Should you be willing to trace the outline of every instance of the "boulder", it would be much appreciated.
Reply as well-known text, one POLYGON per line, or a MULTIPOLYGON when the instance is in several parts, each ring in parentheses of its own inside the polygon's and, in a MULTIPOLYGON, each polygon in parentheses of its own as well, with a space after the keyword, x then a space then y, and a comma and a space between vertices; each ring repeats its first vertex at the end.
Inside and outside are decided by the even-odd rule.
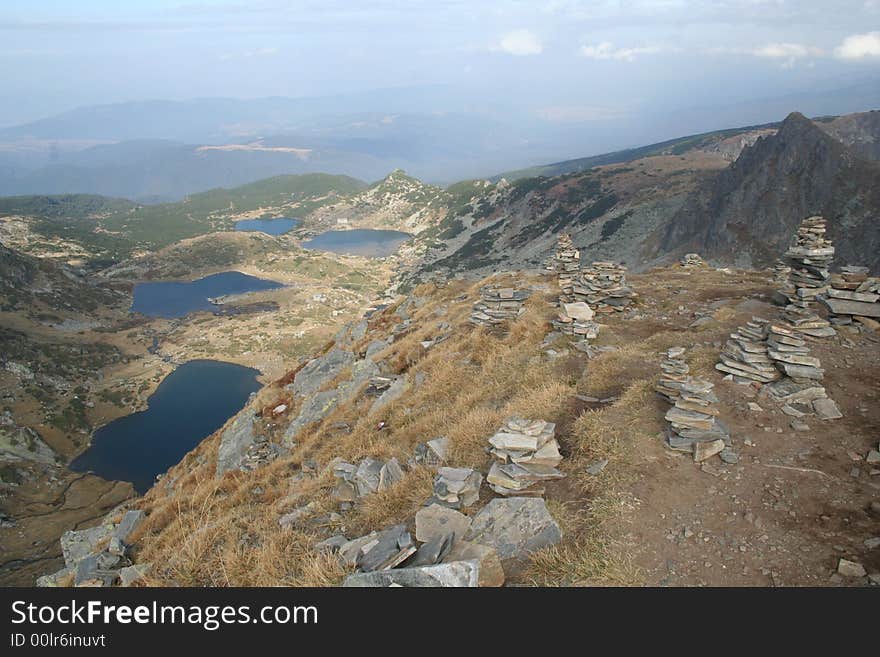
POLYGON ((113 568, 118 565, 120 560, 120 556, 105 551, 98 553, 89 555, 79 561, 76 566, 74 577, 74 584, 77 586, 97 581, 101 582, 103 586, 109 586, 113 584, 119 576, 119 572, 113 568))
POLYGON ((229 471, 239 469, 249 449, 256 440, 255 428, 256 416, 255 411, 250 407, 240 412, 228 426, 222 431, 218 451, 216 474, 219 477, 229 471))
POLYGON ((500 559, 519 558, 539 549, 558 543, 562 537, 562 533, 558 525, 550 514, 543 499, 535 498, 512 497, 495 499, 485 506, 474 518, 470 529, 464 539, 495 548, 500 559))
POLYGON ((81 560, 95 552, 99 543, 109 539, 113 531, 112 525, 100 525, 89 529, 74 531, 67 531, 61 537, 60 541, 66 566, 73 568, 81 560))
POLYGON ((455 510, 436 504, 418 510, 415 517, 415 531, 416 539, 421 542, 428 542, 440 537, 450 534, 454 534, 456 538, 464 538, 471 524, 471 518, 455 510))
POLYGON ((138 564, 122 568, 119 572, 120 580, 120 585, 123 587, 128 587, 145 577, 151 569, 152 564, 148 563, 138 564))
POLYGON ((131 542, 131 538, 146 517, 145 511, 140 510, 129 510, 123 516, 119 523, 113 531, 113 537, 116 538, 124 544, 129 545, 131 542))
POLYGON ((297 373, 293 382, 285 387, 298 396, 306 397, 318 391, 320 387, 337 376, 340 371, 354 362, 356 356, 351 352, 337 348, 333 348, 323 355, 312 360, 297 373))
POLYGON ((505 576, 501 561, 496 550, 489 546, 462 540, 456 540, 448 554, 444 557, 444 562, 449 563, 457 561, 464 561, 475 560, 479 562, 479 587, 499 587, 504 585, 505 576))
POLYGON ((36 587, 44 588, 47 587, 57 587, 61 585, 62 581, 69 578, 73 574, 74 570, 69 567, 65 567, 55 573, 38 577, 36 581, 36 587))
POLYGON ((377 572, 357 573, 346 578, 343 583, 343 587, 387 587, 391 586, 412 587, 479 587, 479 562, 475 560, 469 561, 457 561, 435 565, 387 570, 377 572))

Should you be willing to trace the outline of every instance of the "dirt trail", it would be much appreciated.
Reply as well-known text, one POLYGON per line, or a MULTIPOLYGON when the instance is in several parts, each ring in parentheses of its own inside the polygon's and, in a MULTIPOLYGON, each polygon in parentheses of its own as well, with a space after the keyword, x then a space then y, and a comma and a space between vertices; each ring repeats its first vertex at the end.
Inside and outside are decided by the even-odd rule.
MULTIPOLYGON (((823 422, 813 415, 805 418, 810 431, 793 431, 788 416, 753 388, 725 381, 717 371, 706 377, 716 384, 722 420, 728 423, 740 463, 726 466, 716 456, 701 467, 689 456, 666 449, 660 436, 639 446, 627 490, 633 499, 633 510, 613 528, 617 538, 629 548, 645 584, 654 586, 711 585, 858 585, 866 580, 843 578, 835 572, 841 557, 863 564, 869 574, 880 572, 880 549, 867 547, 865 540, 880 536, 880 516, 870 503, 880 503, 880 470, 865 463, 865 455, 880 441, 880 335, 858 334, 842 329, 837 337, 811 341, 812 354, 819 357, 826 372, 824 383, 828 395, 839 404, 844 419, 823 422), (757 403, 762 410, 750 410, 749 402, 757 403)), ((645 322, 661 320, 669 328, 684 329, 694 318, 694 310, 705 311, 720 295, 684 285, 679 288, 672 310, 659 299, 656 308, 646 310, 645 322)), ((717 341, 755 314, 773 320, 780 310, 759 300, 719 302, 715 306, 732 308, 705 333, 717 341)), ((643 412, 655 414, 660 424, 669 405, 659 398, 643 412)), ((639 332, 640 321, 628 327, 623 319, 614 321, 614 329, 622 334, 639 332)), ((683 345, 694 338, 682 333, 683 345)))

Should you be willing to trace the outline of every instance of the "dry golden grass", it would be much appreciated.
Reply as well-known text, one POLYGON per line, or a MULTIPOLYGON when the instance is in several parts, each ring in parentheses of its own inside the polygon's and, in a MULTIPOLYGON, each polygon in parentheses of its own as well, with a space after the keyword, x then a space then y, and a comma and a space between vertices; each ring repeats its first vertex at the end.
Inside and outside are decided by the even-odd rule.
MULTIPOLYGON (((407 305, 412 327, 376 357, 407 378, 410 388, 402 397, 378 411, 370 411, 371 401, 363 398, 335 409, 323 422, 302 432, 291 454, 252 473, 231 473, 218 480, 214 475, 218 437, 206 440, 149 492, 140 505, 150 513, 140 543, 138 561, 157 565, 147 585, 337 585, 347 572, 335 558, 317 554, 311 547, 319 539, 343 530, 350 537, 409 521, 431 493, 432 472, 423 468, 409 468, 403 480, 387 490, 366 497, 341 519, 296 530, 280 528, 278 516, 312 502, 316 518, 335 510, 328 496, 334 482, 329 466, 335 458, 355 463, 367 456, 409 461, 417 444, 442 435, 449 439, 449 465, 475 467, 485 473, 488 465, 487 440, 507 416, 517 415, 556 422, 565 459, 560 467, 568 477, 548 488, 547 505, 566 533, 560 545, 533 555, 525 571, 513 577, 513 583, 570 585, 639 583, 639 576, 614 531, 631 505, 626 491, 638 460, 663 426, 664 406, 653 391, 664 349, 685 345, 693 373, 703 376, 712 371, 718 350, 701 344, 707 339, 721 339, 730 327, 696 334, 658 319, 600 318, 605 325, 597 342, 618 347, 589 361, 577 353, 554 360, 543 354, 542 343, 550 328, 555 292, 536 291, 526 303, 527 311, 504 332, 472 327, 467 320, 481 284, 512 284, 516 278, 508 274, 477 283, 451 281, 447 287, 421 286, 414 292, 427 298, 423 306, 407 305), (597 410, 580 411, 573 397, 578 393, 602 398, 616 396, 616 401, 597 410), (306 458, 318 463, 317 475, 294 480, 306 458), (597 477, 585 473, 586 467, 600 457, 610 463, 597 477), (449 338, 425 350, 419 342, 437 337, 447 331, 449 338), (443 331, 437 327, 443 321, 451 325, 443 331)), ((694 294, 709 299, 734 295, 736 288, 766 289, 766 279, 709 272, 700 275, 706 284, 694 294)), ((370 319, 368 333, 354 348, 362 353, 372 340, 387 337, 401 318, 388 309, 370 319)), ((655 290, 671 290, 696 283, 695 278, 675 271, 648 280, 655 290)), ((287 378, 259 393, 267 405, 281 398, 287 378)), ((715 314, 725 322, 734 318, 724 307, 715 314)), ((548 277, 530 279, 546 284, 548 277)))

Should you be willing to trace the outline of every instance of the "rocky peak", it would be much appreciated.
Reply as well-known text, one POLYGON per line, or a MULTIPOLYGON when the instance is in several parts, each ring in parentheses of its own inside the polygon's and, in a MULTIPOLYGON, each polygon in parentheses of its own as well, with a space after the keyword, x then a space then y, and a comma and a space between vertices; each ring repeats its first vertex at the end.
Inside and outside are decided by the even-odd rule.
POLYGON ((767 266, 773 262, 776 254, 788 247, 801 220, 813 214, 823 214, 829 221, 829 235, 841 245, 837 255, 844 261, 865 264, 875 269, 880 266, 878 251, 880 232, 873 218, 880 207, 880 166, 861 158, 797 111, 783 121, 777 134, 762 138, 744 150, 734 163, 694 191, 664 231, 654 254, 672 253, 676 256, 689 250, 741 266, 767 266), (860 239, 849 239, 849 235, 861 235, 860 239))

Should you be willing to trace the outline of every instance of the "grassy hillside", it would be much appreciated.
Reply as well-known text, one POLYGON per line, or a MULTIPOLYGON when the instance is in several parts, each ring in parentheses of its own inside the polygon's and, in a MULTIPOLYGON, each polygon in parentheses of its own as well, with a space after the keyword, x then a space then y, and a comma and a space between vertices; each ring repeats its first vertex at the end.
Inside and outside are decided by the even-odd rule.
POLYGON ((629 162, 646 157, 658 155, 680 155, 689 151, 703 147, 714 142, 754 130, 778 127, 779 123, 773 123, 714 131, 682 137, 640 147, 580 158, 506 172, 498 175, 493 180, 504 178, 511 180, 541 176, 548 177, 583 171, 595 167, 629 162))
POLYGON ((138 206, 129 200, 86 194, 67 194, 63 195, 41 195, 0 197, 0 217, 14 215, 34 216, 49 219, 55 218, 70 219, 84 219, 104 214, 122 212, 134 209, 138 206))
POLYGON ((290 207, 296 214, 305 214, 337 197, 355 193, 366 188, 366 184, 351 177, 322 174, 277 176, 231 189, 217 189, 193 195, 180 202, 141 206, 128 201, 87 195, 0 197, 0 216, 21 215, 33 218, 32 229, 48 238, 61 238, 77 241, 97 257, 108 259, 122 259, 136 251, 155 250, 180 240, 232 227, 231 215, 267 208, 290 207))

